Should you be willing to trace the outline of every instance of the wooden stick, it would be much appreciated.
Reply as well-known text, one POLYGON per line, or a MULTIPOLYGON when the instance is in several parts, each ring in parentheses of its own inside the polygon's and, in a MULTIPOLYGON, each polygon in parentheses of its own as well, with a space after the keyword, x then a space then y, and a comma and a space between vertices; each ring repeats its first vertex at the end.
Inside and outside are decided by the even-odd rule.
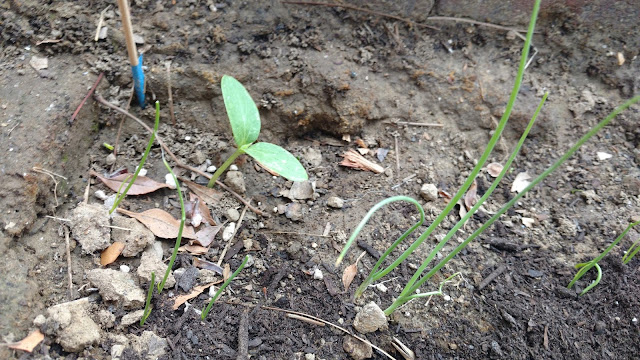
POLYGON ((393 124, 402 125, 416 126, 431 127, 441 127, 445 126, 442 124, 434 123, 430 123, 410 122, 406 122, 398 121, 393 124))
POLYGON ((133 37, 133 33, 130 14, 130 10, 129 5, 127 0, 118 0, 118 5, 121 16, 122 25, 126 43, 129 59, 131 66, 138 66, 138 58, 136 46, 133 37))
POLYGON ((73 301, 73 293, 72 272, 72 266, 71 262, 70 249, 69 230, 65 225, 64 227, 65 238, 66 246, 66 252, 68 271, 68 277, 69 297, 69 301, 73 301))
POLYGON ((74 121, 78 114, 80 110, 86 101, 93 93, 97 87, 102 78, 104 74, 105 73, 100 73, 96 81, 92 87, 73 114, 69 121, 71 123, 74 121))
MULTIPOLYGON (((156 139, 161 146, 169 155, 178 166, 201 175, 206 178, 210 179, 212 176, 198 169, 182 163, 177 158, 164 142, 160 136, 156 134, 156 139)), ((98 94, 94 94, 94 99, 106 106, 129 117, 145 128, 149 133, 153 133, 153 130, 141 120, 124 110, 110 103, 98 94)), ((250 203, 220 181, 216 181, 216 184, 230 193, 257 215, 266 216, 265 213, 249 204, 250 203)))
POLYGON ((171 74, 170 69, 171 63, 169 60, 166 64, 167 79, 168 99, 170 112, 170 116, 172 121, 173 126, 177 125, 176 124, 176 120, 175 117, 173 100, 172 95, 171 78, 171 74))

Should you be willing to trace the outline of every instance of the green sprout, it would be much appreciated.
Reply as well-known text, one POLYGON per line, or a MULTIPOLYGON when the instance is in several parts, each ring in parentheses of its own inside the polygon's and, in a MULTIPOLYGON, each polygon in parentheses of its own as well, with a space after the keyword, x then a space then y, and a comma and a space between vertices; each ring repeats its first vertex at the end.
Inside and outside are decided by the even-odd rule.
POLYGON ((290 153, 281 147, 274 144, 264 142, 254 143, 260 134, 261 122, 257 107, 244 86, 233 77, 226 75, 221 80, 222 94, 237 150, 217 169, 208 183, 208 187, 213 187, 216 181, 222 174, 234 161, 237 157, 245 153, 252 157, 264 167, 292 181, 304 181, 308 179, 306 171, 297 159, 290 153))
POLYGON ((137 179, 139 173, 143 167, 145 163, 154 141, 156 136, 159 124, 160 116, 160 106, 158 100, 154 103, 156 107, 154 128, 144 153, 137 168, 132 176, 127 177, 125 181, 121 185, 118 191, 116 199, 112 207, 109 212, 109 214, 113 213, 120 203, 126 196, 127 193, 137 179), (121 193, 122 188, 126 182, 127 186, 121 193))
POLYGON ((640 250, 640 239, 634 243, 626 252, 622 259, 623 264, 628 264, 632 259, 640 250))
MULTIPOLYGON (((452 198, 442 212, 424 232, 390 265, 380 270, 381 266, 394 249, 424 223, 424 211, 421 205, 415 200, 402 195, 385 199, 374 206, 364 217, 347 242, 336 262, 336 267, 340 264, 352 244, 371 216, 384 205, 398 201, 406 201, 415 205, 420 214, 420 220, 396 240, 379 259, 365 280, 356 291, 356 297, 361 296, 364 291, 370 284, 388 274, 410 256, 441 223, 449 214, 471 185, 488 159, 502 132, 505 127, 515 102, 522 80, 527 61, 536 20, 540 5, 540 0, 536 0, 532 14, 514 86, 504 113, 485 150, 478 162, 461 188, 452 198)), ((640 100, 640 96, 636 96, 617 108, 587 133, 559 159, 535 179, 524 189, 508 202, 483 225, 452 251, 428 272, 424 274, 429 265, 446 244, 466 222, 483 204, 500 183, 501 179, 505 176, 523 144, 537 117, 546 99, 548 94, 545 94, 533 115, 519 141, 502 170, 491 186, 477 202, 467 213, 447 234, 435 247, 414 274, 395 301, 384 311, 386 315, 390 315, 395 309, 414 298, 417 290, 440 270, 455 256, 490 226, 503 214, 521 199, 526 193, 543 180, 569 158, 587 141, 621 112, 633 104, 640 100)))
MULTIPOLYGON (((635 221, 637 222, 630 223, 624 231, 602 252, 599 256, 588 262, 575 265, 576 269, 579 269, 578 273, 574 276, 573 280, 569 283, 568 288, 572 288, 574 284, 586 274, 591 268, 595 267, 597 271, 597 278, 579 294, 583 295, 593 288, 598 285, 602 277, 602 271, 598 263, 621 241, 632 228, 640 223, 640 221, 635 221)), ((627 252, 622 259, 623 264, 627 264, 638 251, 637 243, 636 241, 627 252)))
POLYGON ((103 148, 104 147, 110 151, 113 151, 114 149, 114 147, 113 146, 106 142, 104 142, 103 144, 103 148))
POLYGON ((203 311, 202 310, 201 319, 204 320, 210 311, 212 307, 214 302, 218 299, 224 290, 231 282, 243 269, 248 261, 249 257, 250 256, 246 255, 243 260, 241 264, 238 268, 223 284, 216 292, 203 311))
POLYGON ((186 219, 186 214, 185 210, 184 201, 179 183, 175 175, 170 166, 166 160, 164 156, 164 149, 162 152, 162 159, 165 166, 171 175, 174 181, 178 195, 180 203, 181 209, 181 214, 180 225, 171 258, 166 271, 162 280, 158 285, 158 293, 161 293, 164 287, 166 281, 170 273, 176 258, 181 241, 184 227, 186 219))
POLYGON ((149 316, 152 310, 151 301, 153 293, 153 290, 155 286, 155 272, 152 272, 151 276, 151 280, 148 291, 146 299, 144 311, 143 310, 143 315, 140 321, 140 326, 143 326, 146 320, 149 316))

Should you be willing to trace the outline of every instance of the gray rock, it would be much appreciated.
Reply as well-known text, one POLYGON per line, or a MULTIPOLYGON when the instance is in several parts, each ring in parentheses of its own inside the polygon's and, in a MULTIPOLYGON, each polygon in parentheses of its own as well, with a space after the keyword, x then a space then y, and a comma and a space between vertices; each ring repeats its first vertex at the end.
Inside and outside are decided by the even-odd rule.
POLYGON ((362 309, 356 316, 353 323, 353 327, 358 331, 363 334, 373 332, 379 330, 383 330, 388 328, 388 321, 383 311, 379 307, 378 305, 373 302, 368 303, 370 304, 365 305, 362 309))
POLYGON ((198 269, 192 266, 187 268, 185 272, 178 278, 177 283, 177 287, 181 289, 186 292, 190 291, 196 283, 199 273, 198 269))
POLYGON ((354 360, 361 360, 371 358, 373 355, 373 350, 371 345, 365 343, 347 334, 343 339, 343 348, 345 352, 351 356, 354 360))
POLYGON ((151 231, 138 221, 134 219, 118 216, 113 218, 113 225, 121 228, 130 229, 130 231, 113 228, 112 230, 111 237, 112 241, 118 241, 126 244, 121 254, 125 257, 132 257, 136 256, 141 252, 149 245, 155 241, 155 236, 151 231))
POLYGON ((239 220, 240 214, 237 210, 233 208, 229 208, 226 212, 227 219, 230 221, 235 222, 239 220))
POLYGON ((307 161, 312 167, 317 167, 321 165, 322 161, 322 155, 320 151, 320 150, 310 147, 306 147, 308 148, 303 149, 302 158, 303 159, 307 161))
POLYGON ((131 273, 125 273, 110 269, 94 269, 88 272, 87 277, 91 284, 99 289, 100 294, 106 301, 116 301, 122 304, 123 307, 127 309, 141 308, 144 304, 146 297, 142 289, 136 285, 133 277, 131 273))
POLYGON ((113 165, 116 161, 116 156, 112 153, 111 153, 105 158, 107 159, 105 161, 108 166, 113 165))
POLYGON ((293 202, 294 203, 287 204, 285 208, 285 216, 290 219, 294 221, 299 221, 302 219, 303 215, 303 207, 304 206, 299 203, 293 202))
POLYGON ((327 198, 327 205, 330 207, 339 209, 343 208, 344 204, 344 200, 338 197, 334 196, 327 198))
POLYGON ((88 204, 80 203, 72 212, 71 219, 71 229, 73 236, 81 246, 84 253, 89 254, 107 248, 110 244, 110 226, 108 210, 100 205, 88 204))
POLYGON ((196 150, 189 158, 189 160, 193 163, 197 165, 200 165, 204 163, 207 159, 206 155, 200 150, 196 150))
POLYGON ((245 184, 242 173, 238 171, 227 171, 226 177, 224 183, 228 186, 235 192, 239 194, 245 194, 246 190, 245 184))
MULTIPOLYGON (((145 283, 150 283, 151 279, 151 273, 155 272, 155 280, 158 284, 162 279, 167 269, 167 264, 163 263, 161 255, 160 258, 152 245, 143 252, 139 266, 137 270, 137 274, 139 278, 144 280, 145 283)), ((164 288, 172 288, 176 282, 175 278, 172 272, 170 272, 165 283, 164 288)))
POLYGON ((116 318, 114 314, 109 311, 105 310, 100 310, 97 314, 97 319, 100 324, 104 328, 106 329, 111 328, 114 326, 116 318))
POLYGON ((139 322, 142 317, 144 313, 144 309, 142 309, 127 314, 122 317, 120 323, 120 328, 125 328, 137 322, 139 322))
POLYGON ((284 195, 292 200, 304 200, 313 198, 313 194, 315 190, 315 182, 307 181, 303 181, 299 182, 293 182, 293 183, 287 195, 284 195))
POLYGON ((131 346, 135 353, 138 354, 140 359, 155 360, 166 354, 166 349, 168 345, 167 340, 158 336, 154 333, 150 331, 145 331, 139 336, 131 334, 129 336, 131 346))
POLYGON ((438 196, 438 190, 436 186, 436 185, 428 183, 429 184, 423 184, 420 190, 420 195, 424 200, 429 201, 433 201, 437 200, 438 196))
POLYGON ((56 305, 47 309, 47 317, 43 331, 46 335, 55 336, 57 341, 63 348, 66 352, 79 352, 83 350, 87 347, 98 343, 101 338, 100 328, 89 316, 88 310, 90 305, 89 304, 88 298, 82 298, 77 300, 56 305))

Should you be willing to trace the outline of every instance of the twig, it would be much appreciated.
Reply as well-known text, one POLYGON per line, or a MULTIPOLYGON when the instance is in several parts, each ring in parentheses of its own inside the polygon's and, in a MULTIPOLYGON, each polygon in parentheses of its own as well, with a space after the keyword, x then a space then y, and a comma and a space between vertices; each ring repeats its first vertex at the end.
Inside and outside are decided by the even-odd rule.
POLYGON ((94 92, 104 75, 104 73, 100 73, 96 81, 90 90, 80 104, 73 114, 69 121, 71 123, 74 121, 78 114, 81 108, 82 108, 86 101, 94 92))
POLYGON ((393 124, 402 125, 416 126, 429 127, 441 127, 445 126, 442 124, 434 123, 430 123, 410 122, 406 122, 398 121, 393 124))
POLYGON ((94 40, 96 43, 99 39, 99 37, 100 31, 104 22, 104 18, 106 11, 107 11, 111 8, 111 4, 109 4, 100 14, 99 22, 98 23, 96 32, 94 40))
MULTIPOLYGON (((122 114, 120 121, 116 138, 114 146, 113 154, 117 157, 117 153, 119 145, 119 141, 121 134, 122 127, 126 117, 126 115, 122 114)), ((131 88, 131 92, 125 110, 129 110, 131 102, 132 101, 134 92, 135 92, 134 85, 132 84, 131 88)), ((116 164, 115 161, 113 165, 112 164, 111 172, 113 172, 115 168, 116 164)))
POLYGON ((249 205, 246 205, 242 212, 234 230, 234 232, 225 246, 219 258, 217 265, 220 267, 230 246, 232 240, 235 236, 238 231, 246 213, 246 211, 249 205))
POLYGON ((15 125, 8 131, 7 135, 10 135, 21 123, 21 122, 19 119, 16 124, 17 125, 15 125))
POLYGON ((299 320, 319 326, 325 326, 325 324, 319 321, 314 320, 304 316, 302 316, 295 314, 287 314, 286 316, 290 318, 299 320))
POLYGON ((101 225, 101 227, 105 227, 108 228, 121 230, 126 231, 133 231, 133 229, 116 226, 110 225, 101 225))
POLYGON ((506 270, 506 266, 505 265, 501 265, 490 274, 483 280, 481 282, 478 287, 478 290, 482 290, 506 270))
POLYGON ((277 231, 276 231, 268 231, 263 233, 270 234, 286 234, 304 236, 323 237, 330 237, 329 235, 319 234, 302 233, 298 232, 277 231))
POLYGON ((417 176, 417 174, 415 173, 413 174, 408 176, 403 179, 402 180, 401 182, 391 187, 392 190, 394 190, 399 187, 406 183, 413 178, 417 176))
MULTIPOLYGON (((193 172, 197 173, 205 178, 210 179, 212 176, 198 169, 182 163, 177 158, 164 142, 159 135, 156 134, 156 139, 161 146, 178 166, 193 172)), ((99 102, 108 107, 129 117, 145 128, 148 132, 152 133, 154 131, 149 127, 144 122, 128 112, 110 103, 98 94, 95 94, 94 99, 99 102)), ((252 211, 258 215, 265 216, 265 213, 249 204, 249 202, 221 182, 216 180, 216 184, 233 195, 235 197, 252 211)))
POLYGON ((63 225, 64 227, 66 247, 66 252, 68 271, 68 275, 69 297, 69 301, 73 301, 73 293, 72 272, 72 268, 71 261, 70 250, 69 231, 67 227, 63 225))
POLYGON ((54 182, 54 197, 56 201, 56 207, 60 206, 59 205, 57 197, 57 189, 58 183, 55 178, 55 176, 57 176, 66 180, 67 180, 67 178, 61 175, 57 174, 45 169, 37 167, 33 167, 32 170, 33 171, 40 173, 45 174, 51 177, 54 182))
POLYGON ((395 154, 396 164, 397 174, 399 174, 400 170, 400 157, 398 141, 398 134, 394 134, 395 146, 395 154))
POLYGON ((249 310, 245 309, 242 313, 238 330, 238 351, 237 349, 238 354, 235 360, 249 360, 248 349, 249 337, 248 332, 249 314, 249 310))
POLYGON ((283 312, 289 314, 293 314, 320 322, 338 329, 351 336, 369 345, 373 348, 377 350, 390 359, 397 360, 386 352, 380 348, 373 344, 367 340, 351 332, 344 328, 322 319, 300 312, 282 309, 280 308, 265 306, 261 307, 269 310, 283 312))
POLYGON ((90 191, 91 181, 87 181, 87 185, 84 192, 83 197, 83 202, 85 205, 88 204, 89 195, 90 191))
POLYGON ((470 24, 488 27, 506 31, 513 31, 517 36, 523 40, 526 40, 525 36, 519 33, 523 32, 525 33, 528 31, 525 29, 518 29, 494 24, 490 23, 482 22, 470 19, 453 17, 437 16, 426 17, 428 21, 448 21, 468 23, 470 24))
POLYGON ((440 30, 439 28, 432 26, 414 22, 414 21, 405 18, 376 11, 362 8, 351 5, 343 4, 337 4, 320 2, 300 1, 282 1, 283 4, 306 5, 320 6, 333 7, 338 7, 353 10, 370 14, 382 17, 389 18, 401 21, 413 26, 424 28, 427 28, 435 30, 440 30))
POLYGON ((166 64, 167 80, 168 98, 170 114, 171 120, 174 127, 176 125, 176 121, 175 117, 173 100, 172 95, 171 78, 171 74, 170 69, 171 63, 169 60, 166 64))
POLYGON ((54 216, 45 215, 45 217, 60 221, 66 222, 70 222, 71 220, 69 219, 56 217, 54 216))

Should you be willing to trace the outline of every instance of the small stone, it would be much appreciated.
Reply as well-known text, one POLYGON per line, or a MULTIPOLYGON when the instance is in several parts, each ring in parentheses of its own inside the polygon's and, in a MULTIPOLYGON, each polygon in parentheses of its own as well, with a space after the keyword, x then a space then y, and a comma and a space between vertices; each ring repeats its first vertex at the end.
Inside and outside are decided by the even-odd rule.
POLYGON ((217 169, 217 167, 213 165, 207 167, 206 172, 210 173, 214 173, 217 169))
POLYGON ((216 272, 208 269, 199 269, 198 282, 204 284, 214 282, 218 280, 218 276, 219 276, 216 272))
POLYGON ((236 224, 235 222, 230 222, 225 228, 223 231, 222 238, 225 242, 229 241, 232 237, 234 235, 236 224))
POLYGON ((100 328, 91 318, 88 313, 89 305, 90 307, 88 298, 82 298, 77 300, 56 305, 47 309, 47 318, 44 331, 46 335, 55 336, 57 341, 66 352, 78 352, 82 351, 89 346, 96 344, 102 339, 100 328))
POLYGON ((120 271, 124 273, 129 273, 130 271, 130 267, 126 265, 124 265, 124 264, 120 266, 120 271))
POLYGON ((227 219, 233 222, 235 222, 239 220, 240 214, 237 209, 231 208, 226 211, 226 215, 227 219))
POLYGON ((458 348, 457 344, 453 343, 451 343, 449 344, 448 345, 451 350, 457 350, 458 348))
POLYGON ((344 204, 344 200, 338 197, 334 196, 327 198, 327 205, 330 207, 334 208, 339 209, 343 208, 344 204))
POLYGON ((287 204, 285 208, 285 216, 290 219, 294 221, 299 221, 302 219, 303 215, 303 206, 299 203, 294 203, 287 204))
POLYGON ((249 238, 243 240, 243 246, 246 251, 250 251, 253 247, 253 239, 249 238))
POLYGON ((533 269, 529 269, 527 274, 531 277, 534 278, 539 278, 543 276, 545 274, 541 271, 533 269))
POLYGON ((110 166, 114 164, 116 161, 116 155, 115 155, 112 153, 110 153, 106 158, 105 163, 110 166))
POLYGON ((98 36, 98 38, 99 40, 103 40, 107 38, 108 31, 108 27, 107 26, 103 26, 100 30, 98 36))
POLYGON ((304 355, 305 360, 315 360, 316 358, 315 354, 307 353, 306 355, 305 353, 305 357, 304 355))
POLYGON ((298 181, 292 183, 292 185, 288 192, 287 197, 292 200, 301 200, 312 199, 315 191, 315 182, 307 181, 296 182, 298 181))
POLYGON ((427 183, 428 184, 423 184, 420 190, 420 195, 424 200, 429 201, 433 201, 437 200, 438 196, 438 190, 435 184, 427 183))
POLYGON ((107 196, 104 191, 100 190, 98 190, 94 192, 94 196, 98 199, 103 201, 107 199, 107 196))
POLYGON ((187 268, 185 272, 177 279, 177 287, 181 289, 185 292, 189 292, 193 287, 196 283, 199 273, 198 269, 192 266, 187 268))
MULTIPOLYGON (((156 276, 156 281, 160 282, 164 276, 168 265, 162 261, 162 252, 159 257, 153 246, 149 246, 143 253, 141 257, 140 264, 136 272, 139 278, 143 280, 148 285, 151 281, 151 275, 153 271, 156 276)), ((176 281, 173 273, 170 271, 164 286, 166 288, 171 288, 175 285, 176 281)))
POLYGON ((606 323, 603 321, 596 321, 595 324, 594 328, 594 332, 596 335, 600 335, 605 333, 606 329, 606 323))
POLYGON ((361 311, 357 313, 353 323, 353 327, 358 331, 363 334, 373 332, 379 330, 383 330, 388 328, 388 321, 384 312, 380 309, 378 305, 373 302, 371 302, 364 306, 361 311))
POLYGON ((244 194, 246 191, 245 182, 242 173, 238 171, 228 171, 225 179, 224 183, 228 186, 235 192, 239 194, 244 194))
POLYGON ((379 283, 375 285, 375 286, 377 290, 383 293, 386 293, 388 289, 383 283, 379 283))
POLYGON ((233 164, 229 166, 229 171, 237 171, 239 170, 237 166, 238 165, 233 164))
POLYGON ((99 289, 100 294, 104 300, 111 301, 117 301, 125 308, 129 309, 143 307, 145 300, 145 294, 142 289, 137 286, 131 273, 125 273, 110 269, 103 269, 100 268, 91 270, 87 273, 87 277, 91 284, 99 289))
POLYGON ((74 238, 81 245, 82 249, 85 254, 90 254, 96 251, 105 249, 111 244, 109 213, 104 207, 100 205, 80 203, 72 212, 71 221, 71 230, 74 238))
POLYGON ((306 147, 308 148, 303 149, 302 155, 302 159, 306 160, 312 168, 313 167, 317 167, 321 165, 322 161, 322 153, 318 149, 310 147, 306 147))
POLYGON ((138 356, 139 359, 157 359, 165 355, 168 344, 167 340, 158 336, 153 331, 144 331, 140 337, 133 334, 128 335, 132 347, 134 351, 138 356))
POLYGON ((189 160, 197 165, 199 165, 203 164, 206 160, 207 159, 205 154, 200 150, 195 150, 189 158, 189 160))
POLYGON ((139 322, 142 317, 145 311, 141 309, 127 314, 122 317, 120 323, 120 328, 125 328, 137 322, 139 322))
POLYGON ((171 189, 176 189, 176 184, 173 175, 168 173, 168 174, 165 175, 165 182, 169 187, 171 189))
POLYGON ((109 311, 105 310, 100 310, 97 314, 97 319, 99 323, 104 327, 102 328, 111 328, 114 326, 116 317, 114 314, 109 311))
POLYGON ((597 152, 597 156, 600 161, 609 159, 613 157, 613 155, 605 152, 597 152))
POLYGON ((343 350, 348 354, 355 360, 361 360, 371 358, 373 355, 373 351, 372 346, 368 344, 361 341, 347 334, 343 339, 343 350))
POLYGON ((323 274, 321 270, 317 268, 316 268, 313 273, 313 278, 316 280, 323 280, 323 274))
POLYGON ((144 45, 145 42, 143 37, 142 36, 137 34, 133 34, 133 39, 135 43, 135 44, 140 45, 144 45))
POLYGON ((112 241, 124 242, 125 246, 122 252, 122 256, 127 257, 134 257, 141 253, 147 246, 155 242, 155 235, 145 226, 138 221, 132 218, 128 218, 121 216, 115 216, 112 221, 114 226, 119 227, 111 229, 111 237, 112 241), (117 229, 119 228, 123 228, 128 230, 117 229))
POLYGON ((46 318, 44 315, 40 314, 33 320, 33 325, 39 328, 46 323, 46 318))

